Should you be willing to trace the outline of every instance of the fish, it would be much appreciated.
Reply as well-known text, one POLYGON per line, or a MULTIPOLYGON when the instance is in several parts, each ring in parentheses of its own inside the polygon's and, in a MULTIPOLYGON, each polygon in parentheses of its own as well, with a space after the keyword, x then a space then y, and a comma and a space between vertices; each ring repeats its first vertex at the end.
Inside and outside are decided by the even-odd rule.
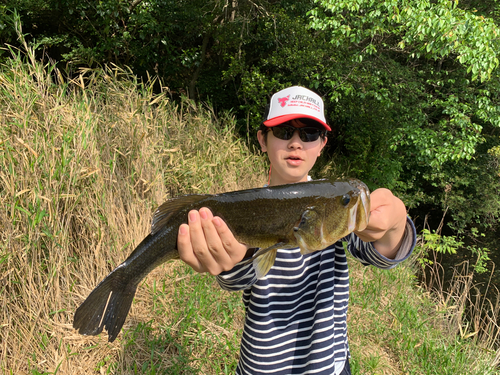
POLYGON ((133 251, 126 260, 115 268, 88 296, 75 312, 73 326, 81 335, 97 335, 106 329, 109 342, 114 342, 126 319, 138 286, 148 273, 166 261, 178 258, 177 243, 178 227, 186 222, 189 211, 207 207, 216 215, 223 219, 238 241, 256 250, 251 258, 243 259, 244 263, 253 263, 257 278, 264 278, 274 263, 278 249, 300 248, 302 255, 324 249, 354 231, 362 231, 368 225, 370 209, 370 191, 362 181, 352 178, 341 180, 319 180, 283 185, 242 190, 212 195, 186 195, 173 198, 160 205, 153 214, 151 231, 133 251))

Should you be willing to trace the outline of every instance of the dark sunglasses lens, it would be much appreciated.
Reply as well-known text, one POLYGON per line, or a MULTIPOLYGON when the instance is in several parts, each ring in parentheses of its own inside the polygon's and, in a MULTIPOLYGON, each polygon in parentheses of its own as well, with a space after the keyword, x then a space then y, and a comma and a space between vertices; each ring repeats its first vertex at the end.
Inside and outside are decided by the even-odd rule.
POLYGON ((284 140, 288 140, 292 138, 293 134, 296 129, 294 127, 286 126, 278 126, 270 128, 272 129, 273 134, 276 138, 284 140))
POLYGON ((276 138, 284 140, 288 140, 292 138, 295 131, 298 130, 300 139, 304 142, 312 142, 317 140, 320 136, 320 135, 324 133, 323 131, 315 127, 296 128, 292 126, 284 125, 286 126, 278 126, 270 128, 272 130, 273 134, 276 138))
POLYGON ((319 129, 315 128, 300 128, 299 131, 300 137, 302 141, 307 142, 312 142, 317 140, 320 136, 321 132, 319 129))

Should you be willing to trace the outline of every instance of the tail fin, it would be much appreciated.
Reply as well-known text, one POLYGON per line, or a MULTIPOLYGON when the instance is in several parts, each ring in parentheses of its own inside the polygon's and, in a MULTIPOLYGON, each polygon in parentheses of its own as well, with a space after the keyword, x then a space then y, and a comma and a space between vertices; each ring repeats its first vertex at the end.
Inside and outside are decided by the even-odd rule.
POLYGON ((113 342, 119 333, 124 323, 130 309, 137 287, 137 283, 131 281, 124 274, 122 269, 119 267, 112 272, 94 289, 83 303, 78 308, 75 312, 73 326, 80 334, 87 335, 98 335, 105 327, 108 333, 108 341, 113 342))

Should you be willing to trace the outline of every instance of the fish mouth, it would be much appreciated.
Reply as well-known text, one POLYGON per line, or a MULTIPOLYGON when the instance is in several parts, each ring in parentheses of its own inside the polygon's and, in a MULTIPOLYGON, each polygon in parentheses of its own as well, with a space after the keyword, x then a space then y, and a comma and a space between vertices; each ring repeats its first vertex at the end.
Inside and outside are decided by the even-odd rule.
POLYGON ((368 188, 367 188, 365 184, 364 186, 360 188, 361 192, 360 196, 363 209, 364 209, 364 213, 366 220, 367 225, 369 221, 371 208, 370 203, 370 193, 368 188))

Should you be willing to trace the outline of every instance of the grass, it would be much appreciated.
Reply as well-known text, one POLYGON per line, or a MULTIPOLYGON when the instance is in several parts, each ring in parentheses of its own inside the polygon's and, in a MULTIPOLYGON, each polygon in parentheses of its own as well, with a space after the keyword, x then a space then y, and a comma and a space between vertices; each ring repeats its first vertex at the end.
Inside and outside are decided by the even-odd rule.
POLYGON ((135 368, 140 369, 140 374, 172 373, 179 374, 208 373, 214 374, 233 373, 236 367, 243 316, 243 312, 240 300, 241 296, 237 293, 221 292, 211 276, 198 274, 179 262, 168 265, 167 269, 155 271, 160 280, 143 285, 144 297, 141 303, 139 298, 133 308, 144 310, 141 315, 153 314, 154 318, 148 321, 139 322, 130 329, 125 331, 122 339, 124 344, 123 356, 119 362, 118 373, 136 373, 135 368))
POLYGON ((62 373, 83 374, 120 371, 126 373, 193 373, 191 369, 219 373, 215 368, 233 368, 238 354, 237 341, 233 334, 242 314, 238 296, 219 293, 214 281, 202 275, 194 275, 175 262, 160 268, 147 278, 137 294, 122 337, 112 344, 107 343, 105 335, 94 337, 79 336, 72 328, 72 319, 75 309, 104 276, 125 258, 148 233, 153 210, 171 196, 189 193, 214 193, 248 187, 261 186, 264 181, 264 159, 251 153, 245 144, 234 136, 234 120, 229 116, 216 118, 209 110, 186 100, 180 106, 169 101, 166 88, 158 95, 152 93, 153 82, 141 84, 127 72, 114 68, 83 71, 71 81, 64 81, 55 67, 35 61, 31 50, 26 47, 25 56, 13 51, 14 57, 1 67, 0 80, 0 260, 0 373, 11 374, 29 373, 36 374, 62 373))
MULTIPOLYGON (((154 270, 140 286, 122 332, 114 343, 108 343, 106 333, 95 337, 80 336, 71 328, 74 310, 105 275, 124 259, 149 231, 152 210, 166 199, 179 194, 217 192, 260 186, 265 180, 265 161, 234 136, 234 120, 229 116, 217 117, 208 109, 187 100, 178 105, 171 102, 166 88, 159 94, 153 94, 152 82, 140 83, 128 72, 115 68, 83 71, 71 81, 65 81, 54 66, 35 61, 32 51, 27 46, 24 55, 13 51, 13 56, 0 70, 0 374, 219 374, 234 373, 239 353, 239 343, 244 316, 240 293, 223 292, 211 276, 197 274, 180 262, 169 262, 154 270)), ((457 298, 441 299, 416 285, 416 263, 410 262, 390 271, 365 268, 350 260, 352 293, 349 314, 349 329, 353 374, 497 374, 498 354, 492 349, 491 340, 485 343, 450 312, 460 310, 457 298)))

